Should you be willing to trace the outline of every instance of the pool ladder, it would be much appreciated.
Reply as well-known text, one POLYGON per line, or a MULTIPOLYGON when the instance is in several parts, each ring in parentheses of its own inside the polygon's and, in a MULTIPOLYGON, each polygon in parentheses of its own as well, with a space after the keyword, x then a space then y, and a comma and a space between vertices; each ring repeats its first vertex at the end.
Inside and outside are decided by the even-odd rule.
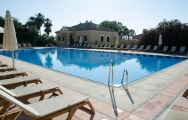
MULTIPOLYGON (((114 86, 114 66, 112 62, 113 61, 110 61, 109 72, 108 81, 108 85, 112 86, 113 89, 114 86), (111 85, 110 83, 111 81, 111 85), (111 78, 111 79, 110 80, 110 78, 111 78)), ((128 89, 128 71, 125 69, 124 69, 121 82, 122 85, 125 85, 125 88, 128 89), (126 77, 126 84, 124 80, 124 79, 126 77), (126 75, 127 76, 125 76, 125 75, 126 75)))
POLYGON ((126 86, 125 87, 127 90, 128 88, 128 70, 124 69, 123 73, 122 78, 121 84, 126 86), (126 83, 124 83, 125 73, 126 75, 126 83))

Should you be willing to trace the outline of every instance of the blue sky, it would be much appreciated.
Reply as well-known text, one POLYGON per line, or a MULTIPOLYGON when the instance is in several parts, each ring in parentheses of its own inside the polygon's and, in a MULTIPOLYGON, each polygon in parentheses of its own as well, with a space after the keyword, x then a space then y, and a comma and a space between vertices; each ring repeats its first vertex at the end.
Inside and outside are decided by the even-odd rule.
POLYGON ((188 13, 187 15, 188 7, 188 0, 1 0, 0 15, 4 17, 6 10, 10 10, 12 16, 18 18, 19 22, 25 23, 29 17, 40 12, 51 19, 53 24, 52 30, 53 34, 57 31, 63 26, 71 26, 87 20, 90 20, 97 24, 104 20, 114 20, 122 22, 126 26, 135 30, 137 34, 140 34, 145 27, 147 29, 156 27, 157 24, 164 19, 170 20, 173 19, 178 19, 184 23, 188 23, 188 13))

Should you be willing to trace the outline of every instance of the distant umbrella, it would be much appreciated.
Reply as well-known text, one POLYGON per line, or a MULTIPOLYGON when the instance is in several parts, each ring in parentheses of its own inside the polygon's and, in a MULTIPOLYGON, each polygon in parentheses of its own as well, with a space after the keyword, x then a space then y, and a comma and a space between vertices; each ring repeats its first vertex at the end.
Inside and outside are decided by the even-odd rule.
POLYGON ((12 57, 13 67, 15 70, 14 57, 14 52, 17 48, 18 49, 16 34, 14 24, 10 13, 7 9, 6 13, 5 18, 4 33, 3 40, 3 48, 7 50, 12 51, 12 57))
POLYGON ((4 33, 4 28, 0 27, 0 33, 4 33))

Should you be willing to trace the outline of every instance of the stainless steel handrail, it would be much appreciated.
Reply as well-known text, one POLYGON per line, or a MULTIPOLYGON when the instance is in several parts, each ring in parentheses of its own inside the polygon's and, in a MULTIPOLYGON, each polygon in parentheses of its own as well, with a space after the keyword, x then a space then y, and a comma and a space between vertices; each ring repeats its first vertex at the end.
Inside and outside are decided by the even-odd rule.
POLYGON ((112 60, 110 61, 109 72, 108 85, 110 85, 112 88, 113 90, 114 84, 114 67, 112 66, 114 66, 112 62, 112 60))
POLYGON ((124 68, 122 79, 121 84, 124 85, 124 78, 126 72, 126 81, 125 88, 128 89, 128 71, 125 69, 124 68))

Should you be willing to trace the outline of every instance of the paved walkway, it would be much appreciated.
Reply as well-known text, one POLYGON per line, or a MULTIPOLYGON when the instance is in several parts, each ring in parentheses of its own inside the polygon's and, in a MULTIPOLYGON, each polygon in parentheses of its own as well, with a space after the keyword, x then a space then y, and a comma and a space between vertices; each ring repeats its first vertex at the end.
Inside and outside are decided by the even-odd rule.
MULTIPOLYGON (((159 119, 169 108, 170 104, 174 102, 179 94, 180 95, 188 84, 188 60, 182 62, 161 71, 154 74, 132 83, 128 86, 128 90, 123 87, 114 88, 114 90, 107 86, 99 83, 93 82, 80 78, 73 76, 68 75, 63 73, 48 69, 28 63, 21 61, 16 60, 16 66, 18 70, 22 70, 27 72, 28 74, 37 76, 41 78, 45 82, 52 82, 57 84, 61 86, 64 92, 75 92, 79 94, 85 95, 89 97, 96 111, 96 113, 93 119, 99 120, 106 119, 110 120, 119 119, 132 119, 130 120, 141 119, 145 120, 154 119, 159 119)), ((91 116, 79 110, 75 114, 73 120, 85 120, 90 119, 91 116)), ((0 59, 11 66, 12 62, 10 58, 4 56, 0 56, 0 59)), ((65 117, 67 115, 63 115, 55 119, 59 120, 65 117)), ((169 112, 170 113, 164 115, 170 116, 173 113, 169 112)))

